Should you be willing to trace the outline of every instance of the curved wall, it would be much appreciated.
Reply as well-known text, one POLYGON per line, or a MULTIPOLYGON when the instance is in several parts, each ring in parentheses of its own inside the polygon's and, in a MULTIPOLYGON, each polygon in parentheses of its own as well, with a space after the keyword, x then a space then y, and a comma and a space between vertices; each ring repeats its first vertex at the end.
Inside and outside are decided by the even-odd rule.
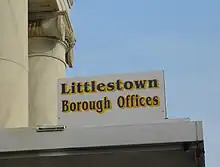
POLYGON ((0 45, 0 128, 28 127, 28 29, 28 0, 0 0, 0 38, 1 36, 0 45))

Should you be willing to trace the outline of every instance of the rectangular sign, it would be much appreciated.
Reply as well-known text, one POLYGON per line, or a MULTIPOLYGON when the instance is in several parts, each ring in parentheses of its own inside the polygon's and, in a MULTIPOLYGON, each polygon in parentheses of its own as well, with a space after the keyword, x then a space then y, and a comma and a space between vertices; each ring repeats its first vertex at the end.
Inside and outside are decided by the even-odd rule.
POLYGON ((89 126, 124 125, 142 124, 152 122, 156 120, 163 120, 166 116, 165 87, 163 71, 151 71, 153 72, 138 73, 114 75, 110 75, 90 77, 81 77, 58 79, 58 124, 63 124, 70 127, 89 126))

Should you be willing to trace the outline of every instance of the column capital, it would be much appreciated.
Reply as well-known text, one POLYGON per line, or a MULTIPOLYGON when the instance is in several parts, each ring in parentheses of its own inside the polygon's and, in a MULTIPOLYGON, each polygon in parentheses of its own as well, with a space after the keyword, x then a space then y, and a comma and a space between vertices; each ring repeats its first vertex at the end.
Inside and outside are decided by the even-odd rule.
POLYGON ((66 47, 66 57, 65 55, 66 62, 69 67, 73 67, 73 51, 75 43, 76 42, 74 32, 72 26, 70 22, 68 10, 70 9, 73 4, 73 0, 29 0, 29 15, 28 22, 29 20, 28 29, 29 38, 38 37, 42 37, 55 38, 65 43, 66 47))

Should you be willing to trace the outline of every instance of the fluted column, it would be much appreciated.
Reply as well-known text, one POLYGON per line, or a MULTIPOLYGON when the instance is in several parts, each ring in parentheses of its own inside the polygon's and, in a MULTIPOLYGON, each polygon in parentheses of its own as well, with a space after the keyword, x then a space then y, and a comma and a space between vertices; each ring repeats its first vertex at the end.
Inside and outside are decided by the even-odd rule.
POLYGON ((73 33, 72 28, 68 21, 68 15, 64 12, 57 12, 53 13, 40 14, 41 16, 35 13, 30 15, 31 20, 29 22, 29 40, 28 44, 29 50, 29 112, 29 126, 33 127, 37 125, 48 124, 57 124, 57 79, 65 77, 66 69, 67 66, 72 67, 73 47, 75 43, 74 37, 73 33), (37 19, 40 17, 42 19, 37 19))
POLYGON ((4 128, 27 127, 28 125, 28 29, 28 0, 0 0, 0 58, 0 128, 4 128))

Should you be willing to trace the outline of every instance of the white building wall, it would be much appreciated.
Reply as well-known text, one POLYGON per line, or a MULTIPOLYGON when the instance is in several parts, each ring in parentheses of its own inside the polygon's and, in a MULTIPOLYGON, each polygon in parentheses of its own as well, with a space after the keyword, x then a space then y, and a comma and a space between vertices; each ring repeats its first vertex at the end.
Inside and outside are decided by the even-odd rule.
POLYGON ((1 36, 0 45, 0 128, 23 127, 28 127, 28 63, 28 4, 28 0, 0 0, 0 38, 1 36))

